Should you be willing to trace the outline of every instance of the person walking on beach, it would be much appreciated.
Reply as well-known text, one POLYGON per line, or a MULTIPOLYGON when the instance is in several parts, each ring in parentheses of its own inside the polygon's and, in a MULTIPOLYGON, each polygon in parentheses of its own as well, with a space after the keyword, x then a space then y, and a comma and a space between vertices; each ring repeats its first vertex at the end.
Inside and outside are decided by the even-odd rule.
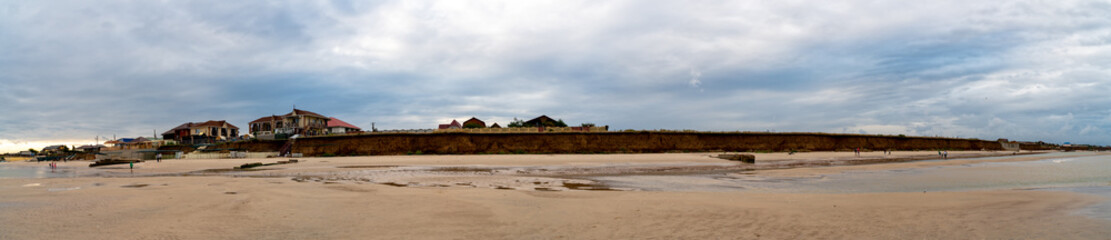
POLYGON ((162 154, 160 153, 159 152, 156 156, 156 162, 160 162, 162 158, 162 154))
POLYGON ((947 159, 948 152, 946 151, 944 151, 943 158, 946 159, 947 159))
POLYGON ((861 152, 860 148, 857 148, 853 151, 855 152, 855 156, 858 157, 860 156, 860 150, 861 152))

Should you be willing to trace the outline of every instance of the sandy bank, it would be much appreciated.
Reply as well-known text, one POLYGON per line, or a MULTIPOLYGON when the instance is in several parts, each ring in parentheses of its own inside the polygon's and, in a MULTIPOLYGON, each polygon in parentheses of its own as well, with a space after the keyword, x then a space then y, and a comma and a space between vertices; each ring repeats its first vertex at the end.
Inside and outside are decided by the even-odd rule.
MULTIPOLYGON (((257 171, 200 174, 209 169, 228 169, 249 162, 275 162, 282 159, 167 160, 137 164, 133 170, 124 165, 89 169, 87 161, 59 163, 63 170, 103 177, 36 179, 0 179, 0 222, 5 222, 0 239, 62 238, 67 239, 362 239, 370 238, 409 239, 479 238, 483 239, 584 238, 811 239, 1101 239, 1111 235, 1111 222, 1072 214, 1076 210, 1102 200, 1095 196, 1065 192, 1007 190, 960 192, 832 194, 738 192, 570 191, 565 183, 590 174, 644 174, 636 169, 731 169, 744 164, 712 158, 710 153, 678 153, 674 154, 378 156, 364 157, 302 158, 300 163, 264 167, 257 171)), ((852 170, 911 168, 999 161, 1030 161, 1047 157, 1036 155, 1007 158, 965 159, 754 171, 766 176, 806 176, 852 170)), ((928 156, 937 152, 897 152, 886 156, 879 152, 865 152, 859 159, 851 152, 813 152, 790 155, 783 153, 760 153, 757 158, 771 163, 786 161, 848 161, 867 159, 928 156)), ((972 156, 986 152, 950 152, 950 156, 972 156)), ((11 165, 44 167, 47 163, 3 163, 11 165)))

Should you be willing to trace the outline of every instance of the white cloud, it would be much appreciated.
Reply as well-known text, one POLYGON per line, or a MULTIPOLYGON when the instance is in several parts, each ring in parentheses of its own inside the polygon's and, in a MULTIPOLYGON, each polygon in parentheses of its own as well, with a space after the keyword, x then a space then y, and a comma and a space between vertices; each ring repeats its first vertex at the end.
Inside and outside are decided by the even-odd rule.
POLYGON ((692 68, 690 71, 690 79, 687 83, 692 87, 696 88, 700 87, 702 83, 699 79, 701 77, 702 73, 692 68))

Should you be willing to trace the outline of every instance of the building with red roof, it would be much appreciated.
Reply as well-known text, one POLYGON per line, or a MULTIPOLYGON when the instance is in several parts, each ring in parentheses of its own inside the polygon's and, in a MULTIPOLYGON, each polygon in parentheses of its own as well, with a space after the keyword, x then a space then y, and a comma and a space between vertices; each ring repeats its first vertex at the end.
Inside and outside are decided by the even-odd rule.
POLYGON ((462 126, 458 121, 453 119, 453 121, 449 124, 440 124, 438 125, 438 129, 460 129, 463 127, 462 126))
POLYGON ((331 117, 327 124, 327 127, 329 134, 343 134, 355 132, 360 132, 361 129, 351 124, 333 117, 331 117))
POLYGON ((484 121, 480 120, 475 117, 473 117, 463 122, 462 125, 465 128, 485 128, 487 127, 484 121))

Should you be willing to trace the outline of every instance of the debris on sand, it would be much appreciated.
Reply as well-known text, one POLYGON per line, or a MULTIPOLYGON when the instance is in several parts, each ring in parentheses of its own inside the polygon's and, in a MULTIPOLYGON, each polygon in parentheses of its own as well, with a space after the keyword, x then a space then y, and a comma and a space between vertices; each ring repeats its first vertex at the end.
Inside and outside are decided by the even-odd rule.
POLYGON ((98 160, 88 166, 90 167, 94 167, 107 165, 124 164, 133 163, 137 163, 144 162, 141 160, 133 160, 111 159, 105 159, 103 160, 98 160))
POLYGON ((739 161, 747 163, 755 163, 755 155, 751 154, 743 154, 737 153, 739 154, 720 154, 715 157, 719 158, 734 161, 739 161))
POLYGON ((247 163, 237 167, 232 168, 235 169, 246 169, 258 167, 277 165, 284 164, 296 163, 299 161, 296 159, 291 159, 287 161, 279 161, 275 163, 270 163, 264 164, 260 162, 251 163, 247 163))

